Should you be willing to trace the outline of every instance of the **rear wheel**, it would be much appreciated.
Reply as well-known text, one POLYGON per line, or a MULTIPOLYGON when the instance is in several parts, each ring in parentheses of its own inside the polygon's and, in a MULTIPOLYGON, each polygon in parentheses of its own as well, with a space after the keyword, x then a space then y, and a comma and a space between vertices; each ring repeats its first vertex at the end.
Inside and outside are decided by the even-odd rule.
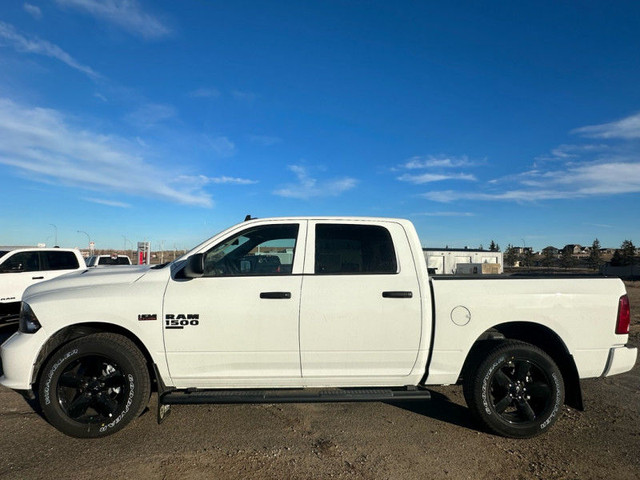
POLYGON ((516 341, 504 341, 491 348, 478 364, 469 368, 463 384, 465 398, 472 413, 476 419, 492 432, 508 437, 519 438, 529 438, 544 432, 556 421, 564 401, 564 385, 560 371, 552 359, 542 350, 530 344, 516 341))
POLYGON ((150 395, 150 381, 145 359, 135 344, 124 336, 110 333, 98 333, 76 339, 64 345, 53 354, 44 367, 38 389, 40 405, 46 418, 51 424, 64 433, 73 437, 88 438, 107 436, 121 429, 142 412, 150 395))

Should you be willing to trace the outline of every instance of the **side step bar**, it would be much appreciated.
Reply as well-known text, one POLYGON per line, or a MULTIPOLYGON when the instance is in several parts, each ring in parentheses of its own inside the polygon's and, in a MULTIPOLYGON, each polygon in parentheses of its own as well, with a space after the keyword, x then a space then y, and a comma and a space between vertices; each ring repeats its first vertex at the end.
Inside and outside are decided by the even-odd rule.
POLYGON ((160 402, 167 405, 176 404, 226 404, 249 403, 307 403, 330 402, 359 402, 419 400, 427 400, 431 397, 429 390, 413 387, 403 388, 349 388, 317 389, 313 388, 303 389, 274 389, 270 390, 252 389, 205 390, 201 389, 189 389, 182 391, 170 391, 161 396, 160 402))

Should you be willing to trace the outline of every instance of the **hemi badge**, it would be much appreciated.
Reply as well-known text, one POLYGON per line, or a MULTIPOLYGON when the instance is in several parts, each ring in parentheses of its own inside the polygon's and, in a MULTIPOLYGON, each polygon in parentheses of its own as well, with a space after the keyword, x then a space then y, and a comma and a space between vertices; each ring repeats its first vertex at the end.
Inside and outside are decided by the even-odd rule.
POLYGON ((157 320, 157 314, 139 314, 138 316, 138 320, 141 321, 153 321, 157 320))

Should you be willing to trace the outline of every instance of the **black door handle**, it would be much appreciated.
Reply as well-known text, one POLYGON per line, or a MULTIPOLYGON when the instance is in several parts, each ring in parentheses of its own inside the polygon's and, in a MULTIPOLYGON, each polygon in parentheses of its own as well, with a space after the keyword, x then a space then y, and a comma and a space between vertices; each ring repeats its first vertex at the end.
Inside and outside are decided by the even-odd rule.
POLYGON ((260 294, 260 298, 263 299, 290 299, 291 297, 291 293, 289 292, 261 292, 260 294))
POLYGON ((412 298, 413 295, 411 291, 385 291, 381 293, 384 298, 412 298))
POLYGON ((40 280, 38 279, 44 279, 44 278, 43 276, 40 276, 36 277, 32 277, 32 279, 36 280, 36 279, 40 280))

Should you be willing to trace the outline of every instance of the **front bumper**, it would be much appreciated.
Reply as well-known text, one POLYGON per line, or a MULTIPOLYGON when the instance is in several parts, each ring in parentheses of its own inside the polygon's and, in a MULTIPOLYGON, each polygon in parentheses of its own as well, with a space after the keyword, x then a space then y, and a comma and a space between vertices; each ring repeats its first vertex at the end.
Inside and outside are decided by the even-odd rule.
POLYGON ((602 375, 603 377, 623 373, 632 369, 636 362, 638 351, 636 347, 623 346, 619 347, 615 347, 610 349, 609 355, 605 369, 602 375))
POLYGON ((34 334, 23 334, 19 332, 14 333, 0 348, 0 362, 2 366, 2 376, 0 376, 0 384, 14 390, 30 390, 33 376, 33 370, 39 353, 47 337, 42 328, 34 334))

